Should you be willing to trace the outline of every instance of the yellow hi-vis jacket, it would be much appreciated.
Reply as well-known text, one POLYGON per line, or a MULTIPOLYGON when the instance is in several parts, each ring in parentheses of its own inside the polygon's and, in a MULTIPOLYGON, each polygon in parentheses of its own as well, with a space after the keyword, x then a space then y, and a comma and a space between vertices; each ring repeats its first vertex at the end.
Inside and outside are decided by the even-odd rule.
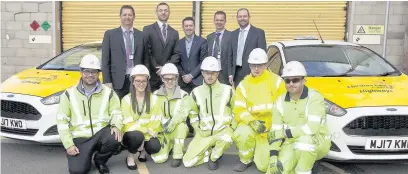
POLYGON ((186 106, 188 101, 186 97, 188 96, 188 93, 184 91, 178 85, 176 88, 173 95, 172 94, 170 98, 166 93, 166 89, 163 85, 161 88, 154 92, 154 94, 157 98, 156 104, 158 109, 157 108, 158 115, 162 118, 161 122, 163 126, 166 122, 170 120, 176 125, 186 121, 187 116, 183 116, 180 112, 183 106, 186 106))
POLYGON ((110 124, 112 126, 116 127, 120 130, 123 126, 122 121, 122 116, 120 108, 120 100, 116 93, 111 89, 105 85, 99 82, 94 92, 88 98, 85 93, 82 87, 82 80, 78 84, 69 88, 60 96, 60 102, 56 120, 57 122, 57 126, 60 137, 63 144, 66 149, 74 145, 73 138, 84 137, 86 138, 91 137, 103 128, 110 124))
POLYGON ((143 133, 146 141, 150 140, 151 136, 147 133, 149 128, 150 129, 157 133, 161 133, 163 129, 160 120, 161 122, 161 117, 158 112, 157 105, 156 107, 157 96, 156 96, 152 94, 150 96, 150 111, 149 113, 145 112, 147 111, 147 107, 145 104, 143 107, 142 112, 140 115, 137 111, 133 111, 131 97, 131 92, 124 97, 123 96, 121 104, 121 108, 123 115, 123 123, 124 125, 122 131, 124 132, 135 131, 139 131, 143 133))
POLYGON ((241 81, 236 90, 235 97, 235 106, 233 111, 235 116, 236 121, 239 123, 241 122, 247 125, 254 120, 260 120, 265 121, 266 131, 269 131, 271 126, 272 112, 273 103, 274 103, 278 96, 286 92, 285 84, 281 77, 267 70, 265 70, 261 76, 254 77, 250 74, 248 75, 241 81))

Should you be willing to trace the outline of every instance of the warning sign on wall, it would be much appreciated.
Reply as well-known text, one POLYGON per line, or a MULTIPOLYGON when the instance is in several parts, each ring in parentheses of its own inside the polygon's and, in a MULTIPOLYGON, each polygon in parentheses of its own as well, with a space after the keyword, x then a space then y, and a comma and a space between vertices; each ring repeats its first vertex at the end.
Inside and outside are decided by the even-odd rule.
POLYGON ((380 34, 384 34, 384 25, 357 25, 356 28, 356 34, 372 34, 376 35, 380 34))

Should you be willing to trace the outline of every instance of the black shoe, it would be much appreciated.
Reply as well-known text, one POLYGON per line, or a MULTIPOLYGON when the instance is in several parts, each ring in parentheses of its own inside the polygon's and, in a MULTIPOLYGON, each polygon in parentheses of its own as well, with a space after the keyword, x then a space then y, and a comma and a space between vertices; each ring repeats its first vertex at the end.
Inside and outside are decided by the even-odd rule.
POLYGON ((146 154, 144 158, 139 157, 141 156, 141 151, 139 151, 138 161, 139 160, 141 162, 146 162, 147 160, 146 154))
POLYGON ((252 165, 252 162, 248 164, 245 164, 240 161, 234 166, 234 171, 239 172, 243 172, 249 167, 252 165))
POLYGON ((134 166, 130 166, 128 163, 128 159, 126 156, 125 161, 126 165, 129 170, 137 170, 137 165, 135 164, 134 166))
POLYGON ((118 148, 114 153, 113 155, 117 155, 120 154, 124 149, 125 151, 125 147, 123 145, 119 144, 118 148))
POLYGON ((182 160, 180 159, 173 159, 171 163, 171 167, 176 168, 180 166, 182 162, 182 160))
POLYGON ((109 174, 109 168, 105 165, 107 164, 99 164, 101 165, 95 164, 97 169, 98 169, 99 173, 102 174, 109 174))
POLYGON ((216 170, 220 167, 219 166, 218 160, 214 162, 211 160, 209 160, 208 165, 208 169, 211 170, 216 170))

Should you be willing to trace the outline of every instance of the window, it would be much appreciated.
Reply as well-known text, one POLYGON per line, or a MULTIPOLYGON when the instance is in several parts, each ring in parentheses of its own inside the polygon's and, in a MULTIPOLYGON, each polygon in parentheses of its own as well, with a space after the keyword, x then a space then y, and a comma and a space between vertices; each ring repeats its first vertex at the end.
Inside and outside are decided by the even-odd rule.
POLYGON ((307 45, 305 46, 298 46, 286 47, 284 51, 287 62, 295 60, 299 61, 303 63, 309 76, 377 76, 391 73, 392 74, 399 74, 399 72, 395 69, 381 57, 374 52, 364 47, 344 45, 307 45))
POLYGON ((268 54, 267 52, 268 58, 268 70, 278 75, 280 75, 282 66, 282 61, 281 56, 279 50, 279 48, 275 46, 270 46, 268 49, 268 54))
POLYGON ((96 45, 79 46, 69 50, 59 55, 53 59, 47 62, 40 66, 39 67, 40 69, 53 70, 68 70, 79 71, 79 65, 82 58, 84 56, 87 54, 92 54, 96 55, 100 60, 101 58, 101 45, 99 44, 97 45, 96 45))

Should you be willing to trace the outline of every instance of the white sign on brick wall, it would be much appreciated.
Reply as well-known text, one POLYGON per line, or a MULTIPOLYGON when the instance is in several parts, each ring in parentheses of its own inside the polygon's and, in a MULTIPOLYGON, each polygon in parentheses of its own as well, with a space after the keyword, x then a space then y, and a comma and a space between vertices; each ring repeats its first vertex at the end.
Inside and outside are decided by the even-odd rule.
POLYGON ((358 44, 363 44, 367 45, 372 44, 381 44, 381 35, 353 35, 353 43, 358 44))
POLYGON ((52 40, 51 35, 29 35, 29 43, 52 43, 52 40))

